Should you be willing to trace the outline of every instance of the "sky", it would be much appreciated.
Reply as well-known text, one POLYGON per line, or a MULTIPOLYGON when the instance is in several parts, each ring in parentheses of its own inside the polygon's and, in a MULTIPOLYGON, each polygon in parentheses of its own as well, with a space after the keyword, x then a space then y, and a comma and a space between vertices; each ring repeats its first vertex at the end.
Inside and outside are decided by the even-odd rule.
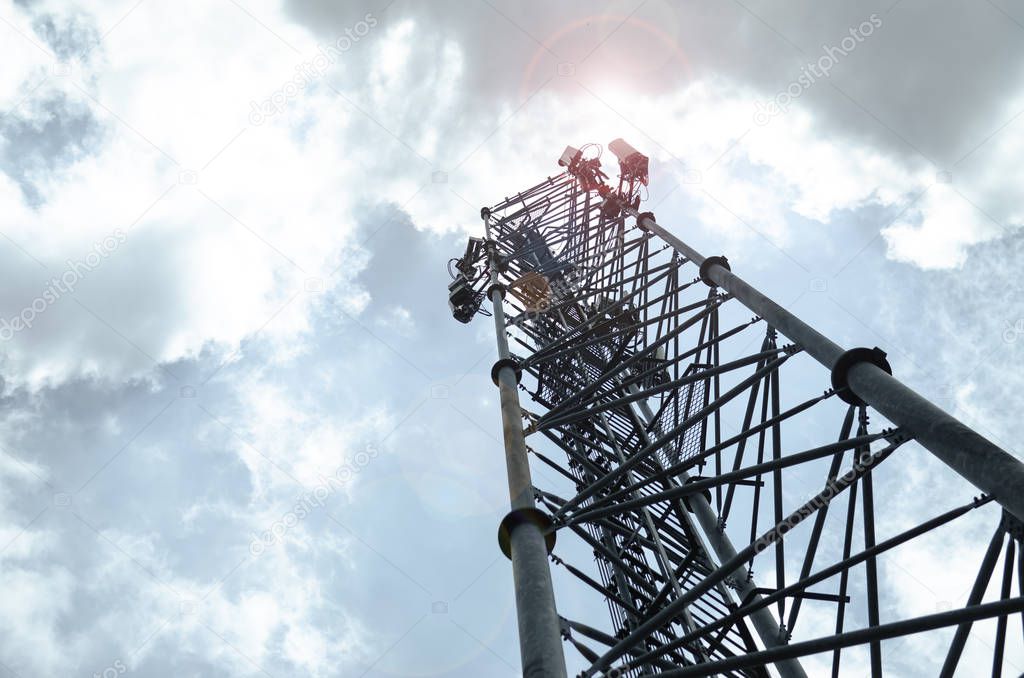
MULTIPOLYGON (((481 231, 479 208, 552 175, 563 147, 624 137, 652 159, 648 206, 662 224, 705 254, 727 254, 735 271, 844 346, 881 346, 901 379, 1019 457, 1024 321, 1019 265, 1024 253, 1019 187, 1024 143, 1024 12, 1011 3, 901 0, 878 2, 606 2, 226 0, 0 1, 0 266, 0 399, 0 676, 516 676, 519 666, 509 567, 493 538, 507 505, 496 395, 488 377, 495 346, 488 322, 458 325, 447 312, 445 262, 481 231)), ((883 587, 897 603, 882 620, 935 611, 964 598, 998 514, 993 509, 971 524, 880 564, 883 587)), ((892 507, 908 519, 933 515, 937 495, 969 499, 973 489, 921 449, 910 445, 901 472, 889 478, 892 507)), ((886 644, 896 675, 933 675, 904 656, 907 645, 886 644)), ((1009 668, 1024 672, 1024 650, 1008 655, 1009 668)), ((966 657, 984 656, 984 642, 972 638, 966 657)))

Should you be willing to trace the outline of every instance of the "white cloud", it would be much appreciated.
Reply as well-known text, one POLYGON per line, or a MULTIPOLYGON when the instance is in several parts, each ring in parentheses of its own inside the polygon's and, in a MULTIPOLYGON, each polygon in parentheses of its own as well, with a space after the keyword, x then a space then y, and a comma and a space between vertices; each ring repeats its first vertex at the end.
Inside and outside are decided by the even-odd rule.
MULTIPOLYGON (((465 47, 425 32, 430 26, 414 20, 383 19, 330 71, 260 127, 248 124, 249 103, 282 86, 322 43, 266 5, 248 8, 283 39, 279 39, 231 4, 194 7, 207 16, 201 26, 238 25, 230 51, 220 44, 213 29, 198 31, 188 12, 143 4, 94 51, 99 65, 85 67, 87 79, 56 79, 49 85, 89 107, 104 124, 108 140, 97 154, 42 183, 47 204, 36 212, 22 206, 5 214, 0 229, 50 267, 85 250, 93 239, 131 224, 128 257, 149 267, 110 264, 98 305, 92 329, 84 329, 81 309, 70 303, 25 340, 6 347, 12 380, 39 384, 102 370, 109 376, 137 374, 153 366, 102 323, 106 321, 160 363, 192 355, 210 342, 229 351, 256 330, 286 346, 308 329, 309 295, 298 295, 308 277, 328 277, 351 232, 352 209, 362 201, 392 199, 405 204, 417 223, 436 229, 478 228, 470 204, 491 201, 493 168, 501 167, 505 185, 526 185, 557 169, 552 161, 563 144, 627 136, 663 165, 656 183, 687 170, 700 170, 702 183, 682 186, 699 218, 734 239, 758 239, 736 217, 782 247, 791 239, 791 213, 827 224, 833 213, 873 204, 898 207, 927 181, 919 169, 905 167, 900 159, 830 132, 809 113, 795 108, 763 128, 752 124, 755 91, 722 76, 658 95, 631 93, 611 81, 581 87, 555 80, 528 102, 496 102, 491 119, 461 120, 459 110, 474 98, 466 91, 465 47), (355 90, 345 86, 357 64, 368 65, 368 77, 355 90), (417 60, 428 54, 440 59, 425 83, 417 60), (432 184, 434 169, 450 172, 447 185, 432 184), (183 172, 196 172, 197 185, 179 184, 183 172), (132 290, 128 304, 113 300, 132 290), (182 37, 171 42, 162 39, 169 31, 182 37), (354 105, 338 99, 337 86, 354 105)), ((962 205, 927 196, 920 206, 921 227, 899 222, 886 231, 893 257, 930 267, 956 265, 968 245, 992 237, 962 205)), ((8 295, 30 300, 48 271, 41 270, 8 295)), ((96 18, 99 26, 116 23, 116 13, 106 9, 96 18)), ((16 205, 16 189, 6 181, 4 191, 16 205)), ((87 282, 81 296, 85 299, 98 284, 87 282)))
POLYGON ((925 269, 940 269, 961 267, 966 259, 969 246, 1001 237, 1006 231, 979 208, 947 184, 938 184, 929 188, 916 205, 898 220, 881 231, 888 244, 888 254, 893 259, 915 264, 925 269))
MULTIPOLYGON (((938 184, 930 164, 828 117, 835 109, 808 98, 763 128, 753 124, 754 104, 789 67, 783 58, 766 65, 767 40, 749 40, 748 23, 715 46, 698 33, 720 15, 689 17, 661 2, 611 36, 616 20, 559 9, 526 25, 562 55, 556 59, 519 30, 460 33, 461 13, 440 33, 429 9, 394 8, 336 65, 259 126, 248 120, 252 104, 280 90, 328 39, 297 23, 280 2, 223 3, 168 4, 91 6, 98 32, 111 31, 87 61, 74 60, 71 77, 53 76, 51 59, 17 37, 0 77, 0 110, 8 111, 47 75, 47 81, 14 111, 30 120, 43 120, 37 101, 56 93, 92 111, 104 134, 96 152, 63 168, 30 176, 45 200, 36 210, 26 205, 18 182, 0 173, 0 231, 26 251, 0 241, 8 278, 2 306, 14 313, 39 294, 48 279, 117 227, 128 232, 127 242, 84 279, 76 294, 49 307, 32 329, 1 345, 5 380, 51 396, 81 376, 120 385, 140 376, 154 380, 153 389, 177 391, 176 377, 156 376, 154 361, 174 370, 226 361, 238 398, 223 396, 210 407, 241 439, 227 444, 247 473, 246 502, 191 496, 175 514, 196 540, 214 520, 255 528, 280 518, 300 490, 265 454, 309 487, 357 453, 363 439, 381 439, 402 421, 390 402, 348 392, 351 373, 419 400, 415 388, 376 374, 371 351, 333 352, 317 344, 311 328, 336 305, 355 317, 368 313, 376 293, 351 282, 365 266, 383 267, 401 278, 411 263, 382 252, 370 263, 354 244, 358 210, 387 200, 401 205, 417 226, 438 233, 480 229, 476 209, 557 171, 554 161, 564 145, 624 137, 654 159, 650 204, 680 229, 695 221, 717 230, 723 250, 764 246, 741 220, 781 247, 799 240, 801 227, 835 228, 843 213, 872 208, 897 212, 928 186, 932 187, 883 233, 892 259, 928 269, 959 267, 972 248, 1004 234, 989 220, 1018 223, 1016 161, 1021 137, 1012 129, 976 154, 984 170, 954 171, 954 184, 938 184), (700 65, 661 88, 662 68, 679 54, 680 44, 700 65), (296 385, 279 372, 311 356, 326 364, 313 380, 296 385), (560 59, 578 61, 578 81, 556 76, 535 95, 560 59), (609 40, 588 64, 580 58, 605 37, 609 40), (255 354, 262 366, 231 371, 255 354)), ((114 601, 96 625, 123 655, 133 652, 140 632, 173 620, 137 658, 140 663, 165 641, 232 674, 277 661, 302 675, 328 675, 382 642, 367 637, 355 612, 326 599, 326 571, 371 577, 343 539, 318 533, 310 521, 210 594, 197 617, 180 618, 179 600, 114 549, 75 572, 47 563, 76 555, 51 529, 0 529, 0 540, 21 534, 4 555, 21 593, 5 604, 10 635, 3 654, 44 675, 67 673, 71 660, 61 658, 61 616, 81 598, 114 601), (220 632, 238 651, 210 633, 198 619, 220 632), (342 617, 333 627, 321 623, 328 612, 342 617), (313 561, 326 550, 330 566, 313 561)), ((437 400, 398 456, 396 476, 373 480, 364 495, 399 491, 410 504, 445 523, 487 519, 504 508, 500 458, 466 452, 493 448, 494 403, 476 400, 459 412, 437 400)), ((104 528, 100 531, 181 592, 208 591, 217 583, 175 573, 167 540, 152 531, 104 528)), ((439 343, 423 318, 444 311, 441 289, 428 312, 403 301, 364 321, 389 337, 439 343)), ((8 463, 0 465, 4 485, 41 489, 54 469, 42 462, 8 463)), ((148 462, 178 470, 173 441, 140 441, 135 448, 148 462)), ((97 424, 111 442, 129 437, 139 423, 111 416, 97 424)), ((8 2, 0 10, 25 35, 33 34, 29 12, 8 2)), ((904 570, 924 572, 937 554, 923 549, 899 561, 904 570)), ((928 600, 903 581, 907 609, 927 611, 928 600)), ((212 445, 224 427, 209 421, 196 440, 212 445)), ((100 635, 83 632, 76 647, 86 655, 100 635)), ((28 522, 7 504, 4 521, 18 527, 28 522)), ((344 502, 362 496, 355 481, 345 488, 344 502)), ((967 390, 960 406, 981 420, 967 390)), ((503 18, 483 5, 477 9, 499 24, 503 18)), ((65 14, 64 3, 38 5, 65 14)), ((35 458, 59 463, 46 449, 35 458)), ((189 481, 207 470, 185 469, 189 481)))

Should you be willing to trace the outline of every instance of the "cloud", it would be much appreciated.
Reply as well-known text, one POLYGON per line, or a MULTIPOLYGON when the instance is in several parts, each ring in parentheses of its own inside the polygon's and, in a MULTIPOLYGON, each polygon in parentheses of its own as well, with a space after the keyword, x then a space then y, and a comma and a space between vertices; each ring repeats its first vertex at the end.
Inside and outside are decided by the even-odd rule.
MULTIPOLYGON (((483 550, 507 504, 494 394, 486 377, 494 353, 491 329, 452 323, 446 307, 444 261, 460 252, 463 233, 480 231, 477 209, 551 175, 563 146, 624 136, 653 159, 648 206, 679 232, 727 252, 797 299, 807 283, 779 249, 818 270, 831 251, 848 259, 866 242, 884 244, 890 261, 851 269, 852 293, 900 347, 911 380, 946 373, 961 413, 1007 440, 1014 429, 996 400, 1013 398, 1015 383, 994 366, 959 371, 964 355, 1018 321, 1012 300, 1017 231, 1018 96, 1004 85, 1020 64, 1018 29, 995 14, 945 4, 937 8, 794 5, 748 10, 736 3, 693 8, 652 1, 636 5, 465 3, 196 2, 174 5, 100 3, 79 14, 57 2, 7 3, 3 31, 14 43, 0 76, 3 133, 0 262, 10 274, 0 298, 1 320, 13 318, 117 228, 127 239, 38 317, 32 327, 3 342, 3 536, 15 539, 0 556, 24 595, 10 604, 1 659, 26 675, 92 672, 123 659, 142 675, 241 674, 259 665, 275 675, 323 675, 373 664, 388 672, 485 675, 514 670, 514 624, 506 562, 483 550), (874 11, 883 18, 879 30, 765 126, 754 112, 874 11), (282 519, 315 485, 372 443, 381 453, 257 559, 249 559, 252 537, 282 519), (273 109, 256 122, 251 112, 269 100, 273 109), (438 600, 451 606, 451 618, 430 611, 438 600), (57 494, 74 495, 70 511, 55 504, 57 494)), ((593 611, 576 591, 564 590, 572 609, 593 611)), ((913 571, 927 550, 900 563, 913 571)))
MULTIPOLYGON (((478 395, 491 393, 484 379, 464 380, 468 395, 432 399, 433 379, 453 387, 468 370, 463 356, 488 357, 492 348, 446 316, 444 258, 460 241, 417 231, 396 205, 362 209, 355 230, 361 245, 348 265, 357 307, 334 287, 313 294, 312 330, 302 350, 283 355, 272 334, 251 336, 230 359, 213 350, 166 364, 167 374, 124 382, 98 375, 7 392, 4 424, 5 522, 16 539, 3 554, 8 571, 17 573, 26 593, 8 619, 19 628, 20 647, 0 643, 0 660, 21 674, 99 671, 119 660, 139 674, 159 676, 195 672, 245 673, 256 664, 275 675, 331 675, 348 667, 367 667, 386 652, 399 624, 413 624, 437 599, 450 600, 482 574, 495 555, 470 549, 463 539, 439 540, 434 536, 456 525, 474 534, 480 525, 489 535, 506 501, 491 403, 478 395), (324 500, 255 557, 250 550, 253 535, 272 528, 339 467, 355 468, 324 500), (395 515, 417 516, 422 530, 413 536, 395 515), (66 588, 42 589, 30 583, 66 577, 66 588), (470 427, 450 403, 485 424, 470 427), (369 445, 377 450, 369 463, 357 463, 369 445), (405 262, 398 276, 387 264, 394 260, 405 262)), ((493 656, 442 616, 421 626, 429 633, 383 663, 397 670, 424 668, 479 676, 493 656)), ((490 641, 513 620, 510 601, 478 623, 475 632, 490 641)))
POLYGON ((20 111, 10 111, 0 122, 0 136, 6 141, 0 149, 0 168, 20 189, 25 202, 32 208, 40 207, 44 199, 35 181, 51 181, 54 175, 60 176, 65 168, 94 151, 101 142, 103 128, 93 116, 89 108, 78 101, 71 101, 64 93, 56 92, 45 99, 32 101, 31 106, 23 105, 20 111))
MULTIPOLYGON (((868 117, 854 124, 840 113, 830 83, 855 81, 866 73, 859 61, 899 27, 885 24, 788 112, 762 128, 753 123, 753 102, 765 97, 767 83, 794 77, 777 58, 769 75, 754 57, 798 52, 746 12, 715 50, 692 37, 693 30, 722 27, 734 9, 698 14, 652 2, 627 18, 568 7, 539 22, 508 8, 475 7, 436 32, 445 8, 368 7, 355 14, 305 2, 287 8, 307 29, 265 8, 209 7, 207 26, 226 22, 240 25, 235 58, 161 8, 141 6, 127 16, 96 8, 91 29, 82 15, 40 10, 19 17, 64 50, 83 45, 103 27, 112 27, 71 79, 55 78, 20 107, 18 136, 18 163, 5 168, 39 214, 14 212, 0 226, 26 252, 49 267, 88 248, 90 239, 124 227, 132 260, 153 262, 148 268, 110 262, 69 305, 75 311, 32 331, 51 350, 45 363, 14 345, 9 355, 10 380, 37 383, 89 373, 100 360, 115 374, 140 374, 139 370, 193 354, 210 343, 230 353, 246 335, 263 326, 285 346, 305 331, 310 305, 301 293, 310 277, 345 286, 331 265, 348 257, 353 209, 385 198, 404 205, 417 223, 440 231, 476 229, 475 207, 493 199, 492 168, 501 167, 506 185, 527 185, 556 169, 552 161, 563 144, 628 136, 654 158, 661 209, 683 210, 735 240, 784 246, 795 237, 794 215, 828 225, 838 213, 876 205, 901 208, 936 180, 919 154, 872 140, 879 124, 868 117), (252 103, 274 98, 322 49, 347 40, 332 65, 257 126, 249 120, 252 103), (713 73, 706 68, 739 38, 739 28, 760 34, 746 62, 713 73), (53 338, 83 313, 76 301, 92 308, 96 326, 70 352, 53 338), (112 332, 107 295, 131 275, 141 298, 122 310, 112 332), (38 236, 51 223, 73 224, 82 214, 101 215, 102 222, 71 227, 76 238, 38 236), (32 112, 48 101, 63 103, 47 129, 32 112), (156 55, 148 48, 170 29, 185 36, 156 55), (654 46, 655 69, 629 48, 640 39, 654 46), (499 40, 481 41, 479 23, 502 25, 499 40), (237 253, 230 261, 207 256, 226 246, 237 253), (120 365, 110 363, 115 350, 131 357, 120 365), (558 65, 573 63, 572 76, 558 75, 558 65), (147 296, 169 311, 153 315, 147 296), (675 76, 666 76, 666 64, 682 65, 675 76)), ((958 229, 951 230, 947 205, 929 196, 886 232, 892 257, 928 267, 957 265, 966 248, 996 236, 984 213, 1001 218, 995 193, 975 199, 980 209, 957 211, 958 229)), ((786 19, 796 45, 813 45, 818 36, 799 12, 786 19)), ((28 286, 8 292, 14 312, 39 293, 28 286)), ((848 11, 827 21, 830 27, 855 18, 848 11)), ((829 43, 841 41, 845 32, 830 32, 829 43)))
MULTIPOLYGON (((1020 30, 994 6, 971 13, 951 2, 925 13, 911 4, 865 7, 790 5, 783 9, 728 4, 700 10, 647 1, 625 11, 579 3, 562 3, 556 11, 534 12, 526 5, 461 7, 439 3, 426 7, 397 4, 387 9, 387 17, 400 17, 413 45, 424 55, 454 48, 459 55, 458 113, 447 121, 405 114, 380 97, 380 86, 361 96, 361 74, 388 62, 369 49, 346 56, 351 65, 334 80, 382 122, 428 157, 435 151, 442 166, 472 130, 480 138, 539 93, 552 95, 557 103, 542 117, 521 111, 515 117, 547 120, 546 131, 531 122, 515 136, 518 144, 556 154, 560 144, 548 145, 546 132, 571 119, 581 138, 594 117, 604 117, 606 105, 590 95, 595 91, 620 117, 617 123, 639 130, 633 141, 654 157, 667 148, 685 164, 700 167, 687 140, 686 118, 703 118, 700 136, 730 121, 729 139, 738 142, 732 156, 747 157, 784 177, 791 190, 769 190, 759 198, 754 187, 741 188, 741 172, 723 201, 734 211, 746 207, 757 229, 780 236, 787 209, 828 224, 832 209, 864 205, 865 196, 905 210, 916 197, 951 173, 957 190, 979 209, 958 211, 955 229, 949 222, 949 201, 930 197, 915 206, 921 228, 896 223, 887 233, 893 258, 925 268, 956 267, 969 247, 999 236, 992 219, 1008 228, 1019 223, 1013 153, 1022 133, 1015 124, 1021 92, 1005 90, 1006 53, 1021 56, 1020 30), (869 21, 878 27, 766 129, 761 148, 751 147, 755 135, 745 135, 759 102, 771 97, 801 76, 801 68, 851 39, 851 31, 869 21), (710 88, 717 96, 704 96, 708 106, 673 107, 681 92, 710 88), (417 144, 427 126, 451 140, 445 148, 417 144), (954 38, 964 51, 928 49, 928 44, 954 38), (668 121, 651 122, 650 109, 673 112, 668 121), (557 75, 563 65, 571 63, 571 78, 557 75), (733 106, 743 112, 740 116, 719 115, 733 106)), ((289 3, 290 12, 323 39, 353 16, 326 3, 299 0, 289 3)), ((437 59, 411 60, 403 79, 388 82, 415 99, 432 80, 424 65, 437 59)), ((524 161, 505 153, 495 159, 507 168, 524 161)), ((700 216, 722 222, 721 210, 707 210, 700 216)), ((452 110, 442 98, 431 110, 452 110)), ((1024 60, 1013 57, 1008 68, 1019 69, 1024 60)), ((577 142, 604 139, 586 136, 577 142)))
POLYGON ((961 267, 967 259, 969 246, 999 238, 1006 233, 1005 228, 968 199, 948 185, 940 184, 926 190, 921 199, 891 225, 884 228, 881 232, 887 243, 889 256, 898 261, 913 263, 925 269, 944 269, 961 267))
MULTIPOLYGON (((337 196, 334 187, 350 182, 356 167, 338 165, 345 118, 318 119, 308 125, 309 143, 294 145, 291 121, 251 129, 245 124, 247 98, 237 93, 233 102, 196 86, 213 87, 213 79, 174 82, 164 77, 160 92, 151 91, 153 71, 169 55, 146 52, 163 29, 154 7, 148 16, 132 14, 95 49, 98 65, 82 64, 86 79, 50 77, 44 86, 5 117, 4 169, 10 180, 0 187, 13 206, 0 227, 8 238, 7 260, 25 273, 4 295, 8 319, 33 302, 69 259, 81 259, 93 244, 118 228, 128 234, 126 245, 83 281, 79 288, 46 311, 39 324, 5 344, 8 382, 36 385, 95 373, 99 363, 111 379, 148 373, 154 365, 193 355, 211 343, 229 354, 244 337, 260 329, 286 343, 305 330, 309 296, 303 293, 310 279, 344 284, 344 277, 329 279, 347 234, 351 202, 337 196), (105 60, 114 53, 139 70, 120 73, 105 60)), ((180 68, 200 73, 223 56, 195 44, 176 45, 180 68)), ((273 83, 280 71, 272 66, 259 73, 250 61, 224 64, 250 86, 247 94, 258 91, 254 78, 273 83)), ((45 14, 47 31, 80 33, 80 20, 45 14)), ((262 44, 265 35, 257 24, 253 37, 262 44)))
POLYGON ((39 13, 35 15, 31 25, 35 34, 44 40, 60 59, 65 60, 77 57, 87 52, 100 41, 100 37, 98 32, 90 17, 75 13, 66 13, 59 16, 39 13))

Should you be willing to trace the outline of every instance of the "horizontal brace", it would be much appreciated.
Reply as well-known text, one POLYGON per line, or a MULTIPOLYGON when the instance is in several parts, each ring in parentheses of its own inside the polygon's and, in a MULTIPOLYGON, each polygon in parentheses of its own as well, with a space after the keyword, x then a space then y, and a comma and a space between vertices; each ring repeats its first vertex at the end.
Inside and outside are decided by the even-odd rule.
POLYGON ((705 380, 761 361, 766 358, 774 358, 781 354, 791 354, 798 350, 794 345, 773 349, 755 354, 711 368, 705 369, 655 387, 635 392, 595 406, 586 401, 580 402, 574 410, 559 412, 557 417, 551 418, 550 413, 543 415, 534 426, 535 429, 556 427, 570 422, 580 415, 588 416, 609 410, 687 385, 705 380))
POLYGON ((788 645, 692 667, 671 670, 657 675, 666 678, 681 678, 713 675, 722 672, 761 666, 781 660, 795 658, 933 630, 968 622, 973 622, 1024 611, 1024 596, 930 615, 788 645))
MULTIPOLYGON (((721 625, 728 624, 747 616, 759 609, 768 607, 785 597, 826 580, 863 562, 870 558, 881 554, 948 523, 990 502, 992 498, 981 498, 955 508, 928 520, 921 524, 834 564, 771 594, 754 603, 740 608, 697 633, 686 634, 675 643, 682 644, 700 637, 701 633, 709 632, 721 625)), ((664 649, 672 649, 671 644, 664 649)), ((641 657, 638 661, 643 661, 646 657, 641 657)))
MULTIPOLYGON (((654 503, 684 498, 738 480, 805 463, 874 442, 884 437, 884 433, 876 433, 847 439, 783 457, 779 459, 752 465, 739 470, 720 474, 714 477, 695 481, 678 487, 644 496, 638 499, 622 501, 605 506, 603 501, 600 507, 588 508, 573 515, 564 524, 572 524, 599 519, 654 503)), ((893 443, 887 449, 894 450, 900 443, 893 443)), ((556 525, 561 525, 556 519, 556 525)))
MULTIPOLYGON (((616 365, 613 369, 607 370, 603 373, 590 385, 583 389, 571 399, 558 404, 545 416, 549 416, 558 411, 568 409, 574 402, 578 402, 600 390, 601 386, 638 362, 647 357, 647 353, 638 353, 616 365)), ((664 345, 710 315, 711 311, 718 305, 709 305, 700 313, 687 319, 677 327, 646 347, 648 353, 660 346, 664 345)))
POLYGON ((655 451, 663 447, 692 425, 718 410, 765 375, 779 368, 790 356, 786 354, 768 363, 739 384, 720 396, 712 403, 687 418, 682 422, 634 454, 624 463, 598 480, 563 506, 555 516, 556 521, 564 518, 567 512, 609 485, 644 460, 655 451))
POLYGON ((764 481, 746 480, 740 480, 734 481, 730 484, 738 486, 760 487, 764 487, 765 484, 764 481))
MULTIPOLYGON (((850 596, 841 596, 833 594, 805 591, 796 591, 787 594, 787 597, 799 598, 806 600, 814 600, 839 603, 849 603, 851 600, 850 596)), ((750 603, 755 595, 770 594, 775 593, 779 589, 765 588, 758 587, 753 589, 742 601, 741 605, 746 605, 750 603)))
POLYGON ((830 391, 813 398, 759 424, 750 428, 679 463, 665 468, 650 476, 646 479, 605 498, 605 502, 615 497, 621 497, 652 482, 664 479, 690 470, 718 451, 723 450, 776 424, 798 414, 831 397, 834 393, 830 391))
MULTIPOLYGON (((581 678, 588 678, 605 669, 625 653, 626 649, 636 643, 637 639, 648 635, 678 614, 681 610, 743 566, 752 558, 782 538, 785 533, 780 528, 787 525, 790 531, 830 502, 885 459, 892 451, 887 449, 873 454, 857 463, 853 468, 802 505, 748 546, 742 549, 683 595, 675 599, 654 615, 639 625, 589 669, 582 674, 581 678)), ((571 526, 574 531, 579 528, 571 526)))
MULTIPOLYGON (((846 374, 850 391, 894 423, 906 429, 921 445, 963 477, 987 494, 994 496, 997 502, 1020 519, 1024 519, 1024 463, 936 406, 876 365, 864 360, 851 366, 846 374)), ((843 348, 810 326, 723 266, 712 265, 707 273, 710 278, 749 309, 759 315, 798 345, 830 371, 845 352, 843 348)), ((658 236, 697 265, 703 264, 706 258, 646 216, 640 225, 658 236)), ((623 211, 638 218, 638 211, 628 207, 623 211)))

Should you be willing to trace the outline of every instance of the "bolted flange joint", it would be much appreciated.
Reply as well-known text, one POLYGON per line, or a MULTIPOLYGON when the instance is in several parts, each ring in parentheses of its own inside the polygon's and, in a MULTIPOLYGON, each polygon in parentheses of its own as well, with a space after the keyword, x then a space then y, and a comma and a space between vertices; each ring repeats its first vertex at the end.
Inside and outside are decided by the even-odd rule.
POLYGON ((498 529, 498 543, 503 554, 511 560, 511 533, 517 527, 524 524, 531 524, 539 527, 544 535, 547 554, 551 554, 556 542, 556 535, 551 518, 547 514, 536 508, 529 508, 525 509, 517 509, 510 512, 502 519, 498 529))
POLYGON ((709 276, 711 266, 716 264, 726 269, 731 271, 731 268, 726 257, 722 256, 713 256, 705 259, 703 263, 700 265, 699 272, 700 279, 708 286, 714 288, 718 286, 709 276))
POLYGON ((886 358, 886 353, 878 347, 870 349, 861 347, 848 350, 841 355, 833 366, 831 373, 832 388, 842 401, 855 406, 863 406, 867 404, 848 387, 848 371, 856 364, 866 362, 874 365, 891 375, 893 370, 886 358))
POLYGON ((518 361, 512 358, 501 358, 492 366, 491 373, 492 382, 497 386, 499 385, 498 377, 500 370, 506 367, 510 367, 514 370, 516 378, 516 384, 520 383, 522 375, 522 369, 518 361))
POLYGON ((647 211, 648 212, 639 213, 636 218, 636 222, 637 226, 638 226, 646 231, 647 230, 643 222, 646 217, 656 222, 655 216, 653 212, 647 211))
MULTIPOLYGON (((699 494, 703 495, 706 501, 710 504, 712 500, 710 489, 706 488, 699 492, 699 494)), ((694 511, 691 505, 688 496, 685 496, 681 499, 688 512, 693 513, 694 511)), ((692 476, 685 481, 684 485, 706 479, 701 476, 692 476)))

